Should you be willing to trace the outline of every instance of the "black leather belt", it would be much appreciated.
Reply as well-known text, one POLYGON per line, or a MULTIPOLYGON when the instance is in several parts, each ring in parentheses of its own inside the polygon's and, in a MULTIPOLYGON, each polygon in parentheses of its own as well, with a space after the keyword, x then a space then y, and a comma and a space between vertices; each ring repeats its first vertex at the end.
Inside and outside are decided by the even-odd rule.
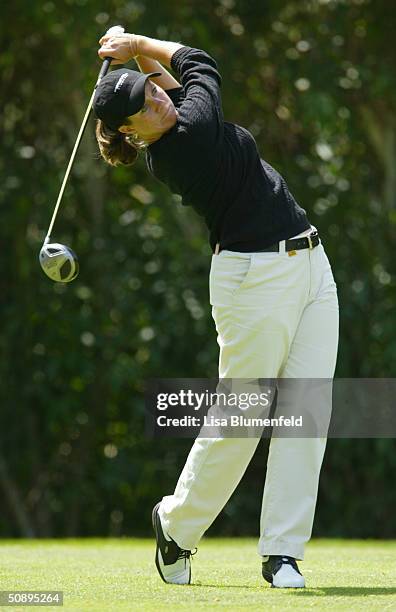
MULTIPOLYGON (((316 247, 320 242, 319 236, 317 231, 313 231, 307 236, 298 238, 290 239, 285 240, 285 251, 287 252, 296 250, 307 249, 312 249, 316 247)), ((263 249, 258 250, 255 252, 279 252, 279 243, 277 243, 267 247, 263 249)))
MULTIPOLYGON (((317 231, 315 230, 308 235, 304 237, 289 239, 285 240, 285 251, 288 252, 295 251, 303 249, 312 249, 316 247, 320 243, 320 239, 317 231)), ((262 249, 257 249, 253 252, 279 252, 279 247, 280 243, 279 242, 262 249)), ((216 247, 215 254, 218 254, 222 249, 218 244, 216 247)), ((233 250, 231 245, 231 247, 225 247, 231 251, 233 250)))

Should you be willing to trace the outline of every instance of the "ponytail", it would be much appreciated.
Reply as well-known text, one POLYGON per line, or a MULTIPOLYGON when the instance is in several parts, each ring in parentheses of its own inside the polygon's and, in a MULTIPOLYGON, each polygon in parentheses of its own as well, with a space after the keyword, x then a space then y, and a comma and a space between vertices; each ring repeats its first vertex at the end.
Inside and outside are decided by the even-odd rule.
POLYGON ((139 150, 145 148, 145 143, 139 141, 135 141, 129 136, 121 132, 110 130, 99 118, 96 125, 96 137, 101 155, 106 162, 113 166, 122 165, 132 165, 137 159, 139 150))

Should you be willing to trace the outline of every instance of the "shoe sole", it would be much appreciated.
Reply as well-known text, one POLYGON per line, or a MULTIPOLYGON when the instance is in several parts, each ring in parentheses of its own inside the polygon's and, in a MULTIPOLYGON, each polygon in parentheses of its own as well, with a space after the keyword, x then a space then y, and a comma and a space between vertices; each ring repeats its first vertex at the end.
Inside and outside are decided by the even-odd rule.
POLYGON ((273 584, 271 584, 271 588, 286 589, 296 589, 305 588, 305 585, 301 586, 288 586, 278 587, 273 584))
POLYGON ((158 514, 158 509, 160 505, 160 501, 159 503, 157 503, 153 509, 152 514, 152 523, 156 538, 156 543, 155 564, 158 572, 162 580, 167 584, 168 584, 166 580, 165 579, 160 567, 159 560, 159 556, 158 535, 157 520, 160 520, 158 514))

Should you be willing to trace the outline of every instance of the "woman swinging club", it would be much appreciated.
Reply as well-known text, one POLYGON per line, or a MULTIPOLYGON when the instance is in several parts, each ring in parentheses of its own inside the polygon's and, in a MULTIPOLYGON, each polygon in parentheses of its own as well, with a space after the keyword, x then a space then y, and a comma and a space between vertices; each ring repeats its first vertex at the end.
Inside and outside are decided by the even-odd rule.
MULTIPOLYGON (((238 125, 224 121, 220 90, 221 80, 215 60, 204 51, 177 43, 162 41, 135 34, 113 36, 100 39, 99 58, 114 57, 113 64, 123 64, 134 58, 140 70, 116 69, 103 78, 96 92, 94 108, 97 119, 96 136, 101 154, 108 163, 129 165, 135 161, 139 150, 144 150, 149 171, 174 192, 181 195, 183 204, 192 206, 205 220, 213 253, 210 276, 210 299, 220 347, 219 378, 255 378, 276 379, 333 378, 338 342, 338 306, 336 288, 330 265, 316 229, 310 225, 305 212, 296 202, 280 174, 261 158, 252 134, 238 125), (180 84, 164 67, 172 68, 180 84)), ((189 584, 191 579, 191 552, 229 499, 254 454, 259 438, 198 438, 194 443, 173 494, 163 498, 153 509, 153 523, 157 541, 156 567, 166 583, 189 584)), ((275 587, 305 587, 305 582, 295 561, 303 559, 305 544, 311 536, 320 470, 327 438, 278 438, 271 439, 262 505, 258 551, 262 559, 262 576, 275 587)))

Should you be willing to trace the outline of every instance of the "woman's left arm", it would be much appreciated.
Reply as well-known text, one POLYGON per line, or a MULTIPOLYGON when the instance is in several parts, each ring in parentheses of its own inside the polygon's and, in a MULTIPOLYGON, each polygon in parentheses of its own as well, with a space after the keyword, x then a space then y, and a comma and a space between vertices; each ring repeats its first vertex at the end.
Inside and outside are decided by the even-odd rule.
POLYGON ((161 77, 149 77, 153 82, 165 90, 175 89, 176 88, 181 87, 180 83, 176 80, 164 66, 158 61, 145 56, 137 56, 134 58, 139 68, 142 73, 161 72, 161 77))

